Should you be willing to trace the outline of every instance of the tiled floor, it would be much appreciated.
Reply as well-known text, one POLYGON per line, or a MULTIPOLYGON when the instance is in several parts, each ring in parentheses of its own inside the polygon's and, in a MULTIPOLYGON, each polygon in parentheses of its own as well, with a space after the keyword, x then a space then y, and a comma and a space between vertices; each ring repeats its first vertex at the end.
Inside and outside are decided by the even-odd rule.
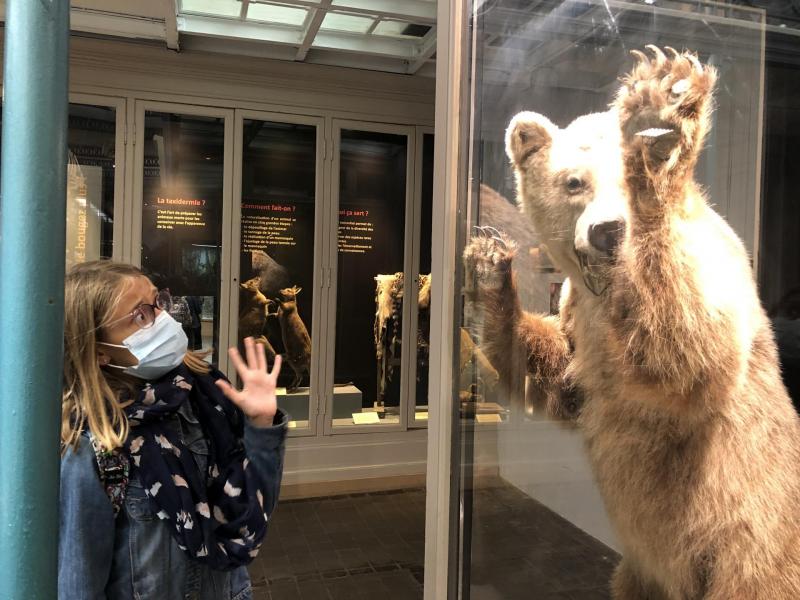
POLYGON ((389 492, 281 502, 273 517, 265 546, 250 570, 255 591, 254 600, 300 599, 305 600, 373 599, 385 600, 421 599, 423 574, 425 495, 424 490, 413 489, 389 492))
MULTIPOLYGON (((425 497, 424 490, 413 489, 390 492, 282 502, 273 517, 265 547, 250 569, 256 600, 337 600, 341 599, 400 600, 422 598, 425 497)), ((607 583, 618 557, 605 546, 551 511, 512 487, 496 486, 475 491, 474 506, 470 600, 531 599, 554 600, 594 600, 608 598, 607 583)))
POLYGON ((511 486, 496 486, 475 491, 473 503, 470 600, 600 600, 610 598, 608 583, 619 556, 615 552, 568 521, 511 486))

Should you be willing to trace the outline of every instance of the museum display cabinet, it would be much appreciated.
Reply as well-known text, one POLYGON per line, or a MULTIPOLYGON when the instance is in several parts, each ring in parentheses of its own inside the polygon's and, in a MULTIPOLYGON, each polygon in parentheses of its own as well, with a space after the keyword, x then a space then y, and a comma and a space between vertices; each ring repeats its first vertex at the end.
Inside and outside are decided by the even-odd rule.
MULTIPOLYGON (((636 58, 630 52, 652 45, 690 51, 718 73, 708 137, 694 173, 710 204, 743 242, 757 280, 760 297, 776 333, 784 380, 795 403, 800 401, 796 387, 794 298, 798 284, 797 258, 799 218, 789 190, 798 98, 794 92, 800 51, 800 9, 795 2, 672 0, 538 0, 467 0, 440 4, 435 196, 443 203, 434 205, 434 274, 443 273, 443 287, 434 290, 431 330, 432 393, 438 394, 442 413, 431 430, 430 449, 439 462, 430 466, 428 508, 440 517, 429 523, 426 598, 606 598, 621 548, 588 458, 580 426, 547 416, 548 396, 518 344, 496 347, 504 326, 485 307, 502 305, 478 299, 489 272, 511 256, 520 308, 539 315, 557 315, 566 276, 539 234, 530 205, 519 212, 517 182, 507 149, 517 138, 507 130, 515 114, 531 110, 550 120, 553 132, 583 115, 606 112, 636 58), (511 373, 512 387, 501 385, 502 374, 511 373), (475 259, 475 247, 492 249, 475 259)), ((520 164, 551 164, 531 157, 552 142, 537 143, 535 126, 518 137, 532 148, 520 164)), ((549 219, 571 203, 566 187, 552 190, 549 219)), ((574 133, 588 136, 583 151, 597 146, 605 130, 588 126, 574 133)), ((573 245, 574 226, 551 234, 550 246, 573 245)), ((613 165, 600 153, 598 172, 581 175, 600 180, 613 165)), ((561 405, 565 411, 582 409, 579 398, 561 405)), ((536 180, 543 187, 562 180, 556 175, 536 180)), ((618 149, 608 140, 605 155, 618 149)))
POLYGON ((433 128, 427 125, 401 125, 337 118, 332 114, 306 115, 182 102, 174 95, 169 100, 77 94, 70 108, 67 264, 100 257, 129 258, 176 298, 175 316, 184 327, 192 349, 209 352, 207 359, 227 371, 227 356, 218 349, 239 344, 249 335, 264 346, 271 363, 277 352, 286 359, 280 382, 280 404, 292 417, 293 435, 309 435, 425 427, 427 400, 427 313, 430 301, 430 257, 433 157, 433 128), (420 294, 404 297, 402 281, 415 281, 420 294), (126 197, 124 176, 133 190, 126 197))

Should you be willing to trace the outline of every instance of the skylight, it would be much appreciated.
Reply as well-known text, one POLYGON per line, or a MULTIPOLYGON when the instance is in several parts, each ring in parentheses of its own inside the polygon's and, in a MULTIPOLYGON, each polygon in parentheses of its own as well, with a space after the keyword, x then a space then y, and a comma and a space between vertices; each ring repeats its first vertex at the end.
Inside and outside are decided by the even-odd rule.
POLYGON ((227 40, 225 46, 215 46, 232 52, 238 39, 244 43, 263 42, 259 55, 298 61, 320 62, 414 74, 427 65, 435 49, 436 0, 179 0, 178 30, 181 35, 196 38, 218 38, 227 40))
POLYGON ((240 0, 181 0, 181 12, 223 17, 240 17, 242 3, 240 0))
POLYGON ((308 10, 304 8, 298 8, 285 6, 266 4, 249 4, 247 11, 246 17, 248 21, 259 21, 275 23, 299 27, 303 25, 308 14, 308 10))
POLYGON ((326 14, 320 28, 322 29, 364 34, 368 32, 374 21, 373 18, 351 15, 333 12, 330 12, 326 14))

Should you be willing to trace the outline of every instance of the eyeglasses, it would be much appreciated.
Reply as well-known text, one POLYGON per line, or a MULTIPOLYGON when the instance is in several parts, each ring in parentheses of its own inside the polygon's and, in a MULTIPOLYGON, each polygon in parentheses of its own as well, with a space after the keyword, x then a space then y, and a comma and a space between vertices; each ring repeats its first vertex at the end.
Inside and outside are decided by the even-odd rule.
POLYGON ((155 313, 156 309, 168 312, 172 310, 173 306, 171 295, 168 289, 158 290, 154 304, 148 304, 144 303, 139 305, 130 313, 123 318, 131 317, 140 329, 146 329, 152 326, 155 321, 156 315, 155 313))
POLYGON ((150 327, 154 324, 156 316, 156 309, 163 311, 170 312, 173 307, 173 303, 171 295, 168 289, 158 290, 153 304, 142 303, 135 308, 131 312, 124 316, 89 330, 82 335, 94 332, 102 328, 111 326, 120 321, 131 318, 140 329, 146 329, 150 327))

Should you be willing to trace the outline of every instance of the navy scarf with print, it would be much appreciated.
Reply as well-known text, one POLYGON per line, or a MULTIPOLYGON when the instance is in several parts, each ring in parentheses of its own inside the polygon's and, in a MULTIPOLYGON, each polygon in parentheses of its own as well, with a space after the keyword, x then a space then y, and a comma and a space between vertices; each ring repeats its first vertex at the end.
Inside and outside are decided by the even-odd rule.
POLYGON ((125 445, 130 457, 131 474, 138 476, 158 516, 170 529, 179 546, 191 558, 218 570, 230 570, 249 563, 256 555, 266 533, 268 517, 263 508, 264 483, 255 469, 249 468, 243 441, 244 418, 240 410, 227 399, 214 382, 224 376, 214 369, 208 376, 196 375, 182 364, 158 381, 147 383, 136 399, 125 409, 131 428, 125 445), (207 473, 200 472, 191 453, 174 430, 165 424, 163 420, 173 418, 181 404, 191 402, 209 445, 207 473))

